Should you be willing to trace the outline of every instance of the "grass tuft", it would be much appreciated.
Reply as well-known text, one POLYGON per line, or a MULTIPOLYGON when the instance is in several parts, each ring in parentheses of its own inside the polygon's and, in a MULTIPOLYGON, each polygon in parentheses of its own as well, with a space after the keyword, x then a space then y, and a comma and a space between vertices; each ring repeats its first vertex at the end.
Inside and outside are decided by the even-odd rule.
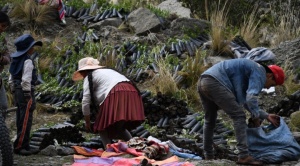
POLYGON ((280 2, 280 7, 278 12, 277 13, 275 9, 275 14, 273 14, 278 16, 278 17, 275 21, 273 30, 275 33, 275 38, 273 42, 271 43, 271 47, 273 47, 273 48, 277 46, 282 42, 295 39, 296 38, 300 35, 300 17, 299 19, 300 11, 293 7, 293 6, 289 0, 289 3, 285 3, 285 5, 282 5, 284 4, 280 2))
POLYGON ((216 10, 215 10, 211 12, 210 21, 211 25, 210 30, 210 35, 212 44, 211 47, 211 54, 209 55, 220 56, 233 56, 229 53, 231 52, 229 46, 229 40, 227 39, 231 38, 230 35, 227 23, 228 21, 228 17, 227 17, 229 9, 226 9, 227 5, 227 0, 225 4, 220 10, 220 2, 219 4, 216 10))
POLYGON ((157 61, 157 65, 159 69, 159 74, 158 72, 157 77, 154 78, 152 84, 153 82, 152 87, 149 87, 150 90, 156 93, 158 92, 162 92, 163 94, 170 95, 175 95, 175 93, 179 91, 179 90, 171 72, 168 63, 162 59, 160 59, 157 61))
MULTIPOLYGON (((39 5, 39 4, 32 0, 19 0, 14 3, 14 9, 13 7, 11 14, 10 12, 10 16, 24 21, 24 22, 28 23, 31 28, 42 25, 44 25, 47 23, 54 21, 58 13, 56 8, 49 5, 39 5)), ((50 0, 49 4, 52 2, 50 0)))
POLYGON ((252 48, 257 46, 258 41, 258 37, 259 37, 257 32, 258 28, 259 23, 260 25, 261 20, 256 21, 258 9, 258 5, 255 5, 250 15, 247 14, 245 14, 249 16, 245 18, 244 21, 241 26, 240 30, 240 34, 243 38, 252 48))

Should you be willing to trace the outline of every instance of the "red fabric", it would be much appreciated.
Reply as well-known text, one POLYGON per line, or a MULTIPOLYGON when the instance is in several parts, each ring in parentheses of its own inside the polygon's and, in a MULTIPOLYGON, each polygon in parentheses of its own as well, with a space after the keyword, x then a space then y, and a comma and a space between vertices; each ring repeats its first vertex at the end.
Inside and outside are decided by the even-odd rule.
POLYGON ((72 146, 77 153, 77 154, 81 154, 85 156, 97 156, 101 157, 104 151, 103 150, 91 149, 78 146, 72 146))
POLYGON ((135 128, 141 124, 145 119, 143 102, 141 97, 135 87, 131 83, 127 82, 123 82, 116 85, 110 92, 103 103, 101 104, 99 113, 98 114, 94 126, 94 131, 101 131, 105 129, 119 121, 125 121, 124 127, 129 130, 135 128))
MULTIPOLYGON (((125 152, 125 153, 134 155, 135 156, 142 156, 145 154, 142 152, 138 151, 134 148, 128 148, 126 145, 126 150, 124 146, 121 145, 126 143, 122 142, 119 142, 117 143, 109 144, 107 145, 107 149, 114 149, 112 150, 116 153, 121 153, 125 152)), ((104 154, 100 157, 112 157, 110 156, 104 156, 104 154)))

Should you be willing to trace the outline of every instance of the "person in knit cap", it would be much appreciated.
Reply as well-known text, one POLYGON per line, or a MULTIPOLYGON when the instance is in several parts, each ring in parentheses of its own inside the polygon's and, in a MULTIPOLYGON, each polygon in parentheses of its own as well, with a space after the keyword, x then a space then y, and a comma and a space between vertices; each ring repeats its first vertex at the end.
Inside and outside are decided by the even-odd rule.
POLYGON ((246 128, 247 130, 246 117, 244 108, 250 112, 255 127, 259 127, 262 120, 266 119, 275 126, 278 127, 280 122, 280 117, 274 114, 269 114, 261 110, 258 105, 258 96, 263 88, 269 88, 273 86, 284 84, 284 71, 278 65, 271 65, 267 66, 256 62, 252 60, 240 58, 240 59, 225 60, 214 65, 203 73, 200 77, 197 86, 205 114, 205 118, 203 135, 204 155, 206 160, 214 159, 213 142, 213 134, 217 118, 218 110, 221 109, 232 119, 237 143, 237 148, 239 151, 237 164, 256 165, 262 165, 263 163, 254 159, 253 157, 249 155, 247 141, 246 128))
POLYGON ((35 41, 33 37, 29 34, 24 34, 16 39, 14 43, 16 50, 11 56, 12 60, 9 70, 10 74, 9 82, 11 90, 14 94, 14 98, 17 108, 16 114, 17 136, 16 140, 14 142, 14 153, 22 155, 29 155, 37 153, 39 151, 36 149, 31 149, 29 145, 30 141, 30 133, 32 124, 33 116, 33 112, 36 106, 36 103, 34 93, 34 89, 37 82, 37 70, 33 60, 32 61, 31 57, 35 52, 34 46, 42 46, 42 41, 35 41))
POLYGON ((111 144, 113 139, 120 139, 124 141, 129 141, 132 137, 129 131, 127 131, 138 127, 145 119, 142 99, 139 91, 130 80, 123 75, 116 71, 99 65, 99 61, 91 57, 82 58, 78 63, 78 70, 73 75, 73 80, 75 81, 84 80, 83 87, 82 110, 84 117, 86 130, 95 132, 100 134, 101 139, 105 148, 107 144, 111 144), (96 111, 96 117, 91 117, 91 105, 96 111), (91 118, 95 118, 95 123, 91 126, 91 118))

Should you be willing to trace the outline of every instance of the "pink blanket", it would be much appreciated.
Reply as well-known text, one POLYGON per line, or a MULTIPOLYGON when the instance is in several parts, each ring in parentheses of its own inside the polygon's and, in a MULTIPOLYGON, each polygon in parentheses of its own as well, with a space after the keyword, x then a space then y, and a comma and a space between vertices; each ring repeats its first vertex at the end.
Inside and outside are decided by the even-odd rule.
POLYGON ((139 164, 143 159, 147 159, 149 164, 150 162, 152 165, 167 166, 194 166, 194 165, 188 162, 179 162, 179 160, 177 156, 173 156, 165 160, 159 161, 152 160, 147 158, 143 156, 141 156, 133 158, 110 157, 111 158, 92 157, 88 158, 83 156, 75 155, 74 156, 74 161, 76 162, 71 165, 74 166, 131 166, 135 164, 139 164))

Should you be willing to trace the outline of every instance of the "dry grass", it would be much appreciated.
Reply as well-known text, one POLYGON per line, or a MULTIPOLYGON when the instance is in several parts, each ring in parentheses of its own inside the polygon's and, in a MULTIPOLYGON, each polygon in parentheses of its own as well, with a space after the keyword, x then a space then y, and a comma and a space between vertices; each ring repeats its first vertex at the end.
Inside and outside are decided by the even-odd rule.
POLYGON ((202 110, 199 95, 197 91, 197 82, 200 76, 206 68, 203 64, 203 59, 204 53, 197 50, 195 57, 188 57, 183 63, 184 68, 177 74, 183 76, 183 81, 177 83, 172 72, 170 69, 170 65, 165 60, 161 59, 157 60, 157 64, 159 71, 152 81, 150 86, 147 89, 154 93, 161 92, 164 94, 171 95, 179 99, 184 100, 195 110, 202 110), (187 88, 178 88, 186 85, 187 88))
POLYGON ((249 16, 245 19, 244 20, 243 24, 241 25, 240 32, 239 32, 241 37, 242 36, 243 38, 252 48, 257 46, 258 41, 258 36, 259 38, 257 31, 258 25, 260 24, 261 20, 256 21, 258 9, 258 6, 256 5, 249 16))
MULTIPOLYGON (((47 71, 50 65, 54 61, 56 57, 61 55, 61 53, 60 53, 66 42, 64 42, 62 38, 56 36, 54 40, 50 42, 51 41, 43 41, 43 45, 42 50, 38 50, 38 52, 42 55, 40 55, 38 63, 39 69, 41 71, 47 71)), ((39 37, 33 37, 36 39, 42 38, 41 36, 39 37)), ((35 36, 34 34, 33 36, 35 36)))
POLYGON ((203 51, 197 50, 195 56, 193 57, 189 57, 184 61, 183 68, 179 73, 179 74, 183 76, 185 81, 184 80, 183 84, 186 84, 188 88, 183 90, 182 96, 186 96, 183 98, 186 99, 189 105, 191 105, 195 110, 199 110, 203 109, 201 107, 199 95, 197 91, 197 83, 200 76, 207 68, 204 64, 205 52, 203 51))
POLYGON ((171 95, 175 95, 175 93, 179 91, 179 90, 170 70, 167 63, 163 59, 159 59, 157 62, 157 65, 159 69, 159 74, 158 72, 157 77, 154 78, 152 82, 152 86, 148 88, 151 90, 151 91, 157 93, 157 92, 161 92, 164 94, 171 95))
POLYGON ((204 60, 206 52, 204 51, 197 50, 195 56, 193 57, 187 57, 185 61, 183 63, 183 69, 178 73, 183 76, 184 76, 185 80, 184 84, 187 84, 188 86, 189 87, 196 86, 198 80, 200 76, 207 68, 204 64, 204 60))
POLYGON ((192 86, 184 90, 185 98, 190 107, 195 111, 203 111, 203 109, 202 105, 200 101, 200 97, 197 91, 197 86, 195 85, 193 86, 192 86))
POLYGON ((211 48, 211 55, 218 56, 225 56, 230 55, 229 41, 228 39, 232 38, 228 32, 229 32, 229 28, 227 24, 228 18, 227 20, 228 11, 227 0, 223 8, 220 8, 220 2, 216 10, 212 11, 211 15, 210 16, 211 27, 210 30, 210 35, 212 43, 211 48))
POLYGON ((39 60, 39 69, 42 71, 44 71, 48 69, 50 65, 53 61, 53 58, 48 56, 46 56, 42 58, 40 62, 39 60))
POLYGON ((35 27, 41 25, 43 25, 52 21, 54 21, 56 14, 57 16, 57 12, 56 8, 52 7, 49 5, 40 5, 35 2, 36 1, 30 0, 19 0, 21 1, 17 1, 14 3, 14 7, 11 13, 10 14, 11 17, 14 17, 24 21, 24 22, 29 23, 30 28, 31 27, 35 27))
POLYGON ((284 67, 283 69, 285 73, 285 81, 283 85, 284 90, 285 88, 285 93, 287 94, 291 94, 300 89, 300 84, 294 82, 294 79, 293 81, 295 71, 293 71, 291 65, 292 67, 292 62, 294 57, 290 57, 292 58, 287 58, 285 61, 284 67))
POLYGON ((283 5, 281 3, 280 8, 281 9, 277 12, 275 12, 275 15, 278 15, 278 18, 275 22, 273 31, 275 32, 275 38, 273 43, 271 43, 271 47, 275 47, 279 45, 281 42, 295 39, 296 38, 300 35, 300 17, 299 19, 300 12, 294 8, 293 7, 291 4, 283 5))
POLYGON ((100 65, 105 66, 111 68, 116 68, 117 63, 119 65, 121 62, 118 63, 118 60, 117 55, 118 57, 116 50, 115 50, 112 48, 107 48, 105 49, 104 49, 103 53, 100 54, 100 58, 99 59, 100 65))

